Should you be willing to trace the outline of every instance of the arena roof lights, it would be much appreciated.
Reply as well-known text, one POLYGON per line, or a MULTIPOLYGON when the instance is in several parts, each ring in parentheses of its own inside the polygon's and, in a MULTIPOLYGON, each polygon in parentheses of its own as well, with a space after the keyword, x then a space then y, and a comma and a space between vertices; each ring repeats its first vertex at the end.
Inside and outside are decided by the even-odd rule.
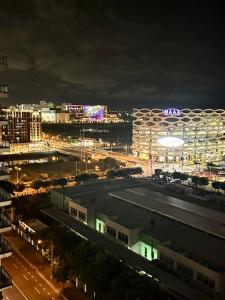
POLYGON ((172 148, 177 148, 183 145, 184 143, 185 142, 181 139, 176 137, 169 136, 164 137, 160 138, 156 141, 162 146, 172 148))

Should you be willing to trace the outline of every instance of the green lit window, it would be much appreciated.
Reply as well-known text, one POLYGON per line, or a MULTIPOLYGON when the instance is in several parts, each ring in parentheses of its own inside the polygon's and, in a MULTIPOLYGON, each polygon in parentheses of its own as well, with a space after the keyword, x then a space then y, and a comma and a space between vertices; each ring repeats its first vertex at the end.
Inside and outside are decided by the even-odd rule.
POLYGON ((144 253, 145 258, 147 258, 148 252, 147 246, 146 248, 145 246, 144 253))

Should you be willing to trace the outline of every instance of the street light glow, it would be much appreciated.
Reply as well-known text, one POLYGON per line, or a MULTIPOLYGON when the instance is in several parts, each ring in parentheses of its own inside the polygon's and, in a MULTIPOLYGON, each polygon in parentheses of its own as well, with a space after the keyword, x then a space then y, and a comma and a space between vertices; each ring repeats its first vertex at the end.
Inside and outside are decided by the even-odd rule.
POLYGON ((177 148, 183 145, 184 143, 185 142, 181 139, 176 137, 168 136, 167 137, 163 137, 157 140, 158 143, 162 146, 170 148, 177 148))

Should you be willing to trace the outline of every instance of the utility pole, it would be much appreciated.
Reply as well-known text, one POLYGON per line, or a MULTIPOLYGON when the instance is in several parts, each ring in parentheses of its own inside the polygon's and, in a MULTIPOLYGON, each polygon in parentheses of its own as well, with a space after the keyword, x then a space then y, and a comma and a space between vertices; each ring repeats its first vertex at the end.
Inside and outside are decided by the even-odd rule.
POLYGON ((21 171, 21 168, 16 166, 15 169, 16 169, 17 177, 16 183, 18 184, 19 182, 19 171, 21 171))
MULTIPOLYGON (((153 231, 155 223, 155 219, 153 215, 151 216, 150 219, 150 224, 151 240, 151 260, 154 260, 154 242, 153 231)), ((153 214, 153 212, 151 213, 153 214)))

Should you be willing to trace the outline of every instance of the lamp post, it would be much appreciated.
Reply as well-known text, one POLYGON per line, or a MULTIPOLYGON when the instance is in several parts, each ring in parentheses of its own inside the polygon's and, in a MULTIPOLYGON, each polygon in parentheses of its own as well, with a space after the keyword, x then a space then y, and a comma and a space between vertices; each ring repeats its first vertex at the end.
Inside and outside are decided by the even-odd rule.
POLYGON ((155 223, 154 213, 150 218, 150 223, 151 239, 151 260, 154 260, 154 243, 153 230, 155 223))
POLYGON ((88 170, 88 164, 92 163, 91 162, 91 160, 87 158, 83 159, 83 162, 85 162, 85 171, 87 174, 88 170))
POLYGON ((77 177, 78 167, 78 162, 76 160, 75 165, 75 174, 77 177))
POLYGON ((15 169, 16 169, 17 177, 16 183, 18 184, 19 182, 19 171, 21 171, 21 168, 16 166, 15 169))
POLYGON ((51 242, 51 268, 53 266, 54 258, 54 245, 52 240, 51 242))

